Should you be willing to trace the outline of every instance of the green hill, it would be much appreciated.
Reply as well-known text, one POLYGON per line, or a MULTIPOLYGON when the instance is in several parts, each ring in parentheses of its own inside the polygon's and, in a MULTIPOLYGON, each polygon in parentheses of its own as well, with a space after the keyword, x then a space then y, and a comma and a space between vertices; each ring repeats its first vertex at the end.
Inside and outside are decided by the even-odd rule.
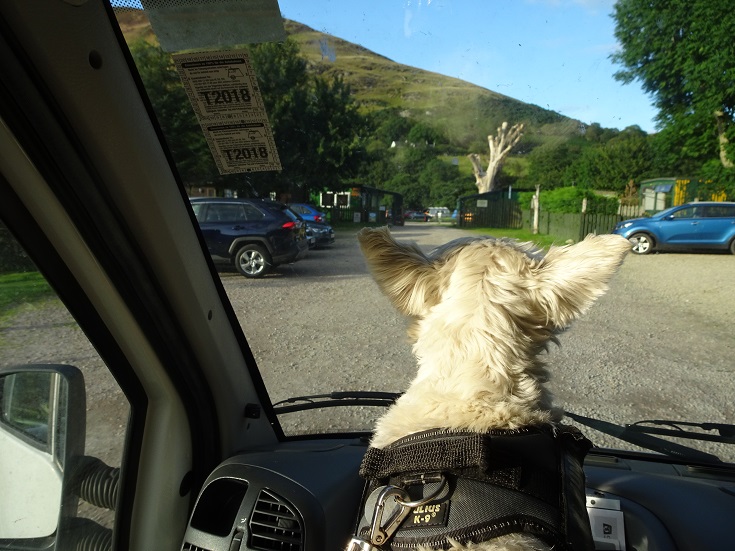
POLYGON ((397 108, 414 118, 444 129, 452 142, 459 147, 467 147, 474 143, 484 144, 488 134, 493 134, 504 120, 510 123, 525 122, 528 135, 535 135, 540 142, 561 138, 565 139, 578 132, 580 122, 543 108, 529 104, 458 79, 400 64, 355 44, 315 30, 297 22, 285 20, 286 31, 298 44, 311 69, 318 74, 339 75, 350 85, 357 100, 367 109, 390 107, 397 108))
MULTIPOLYGON (((504 121, 514 124, 522 121, 526 125, 524 141, 534 140, 535 144, 563 141, 578 133, 581 123, 552 111, 532 105, 458 79, 400 64, 358 45, 318 31, 295 21, 284 20, 286 32, 298 43, 311 71, 327 76, 339 75, 349 84, 356 99, 365 111, 390 107, 444 131, 454 147, 464 150, 485 153, 488 134, 495 134, 497 127, 504 121)), ((154 42, 155 38, 145 13, 136 9, 117 12, 124 35, 130 41, 141 38, 154 42)))

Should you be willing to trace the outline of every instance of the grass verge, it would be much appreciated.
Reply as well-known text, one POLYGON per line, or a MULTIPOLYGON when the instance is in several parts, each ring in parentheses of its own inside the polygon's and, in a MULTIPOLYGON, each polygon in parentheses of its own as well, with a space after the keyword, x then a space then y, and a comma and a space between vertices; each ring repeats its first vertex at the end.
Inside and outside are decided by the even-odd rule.
POLYGON ((47 297, 55 295, 53 291, 41 274, 37 272, 21 272, 17 273, 0 274, 0 319, 9 314, 16 307, 22 304, 34 302, 47 297))

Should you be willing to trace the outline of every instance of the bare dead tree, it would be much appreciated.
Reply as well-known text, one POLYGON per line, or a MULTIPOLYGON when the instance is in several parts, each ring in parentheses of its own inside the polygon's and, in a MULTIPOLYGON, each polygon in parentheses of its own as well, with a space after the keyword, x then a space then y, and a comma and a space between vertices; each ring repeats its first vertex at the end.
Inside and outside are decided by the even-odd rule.
POLYGON ((734 164, 732 160, 728 157, 728 153, 727 149, 729 145, 729 141, 726 134, 725 123, 725 115, 723 111, 718 110, 714 113, 717 123, 719 147, 719 154, 721 163, 724 168, 733 168, 734 164))
POLYGON ((494 180, 501 167, 503 162, 512 149, 518 142, 523 134, 524 125, 521 123, 509 127, 508 122, 503 122, 500 128, 498 128, 496 136, 488 135, 489 153, 489 161, 486 169, 483 169, 480 155, 475 153, 468 155, 473 167, 478 193, 484 193, 494 190, 494 180))

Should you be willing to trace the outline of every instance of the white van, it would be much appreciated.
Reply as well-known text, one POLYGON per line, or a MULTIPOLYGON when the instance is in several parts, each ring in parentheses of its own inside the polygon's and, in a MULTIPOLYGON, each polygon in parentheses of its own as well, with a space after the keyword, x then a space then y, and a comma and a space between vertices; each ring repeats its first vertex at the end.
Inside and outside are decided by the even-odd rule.
POLYGON ((451 212, 448 208, 444 207, 428 207, 428 211, 432 218, 432 220, 443 219, 449 219, 451 216, 451 212))

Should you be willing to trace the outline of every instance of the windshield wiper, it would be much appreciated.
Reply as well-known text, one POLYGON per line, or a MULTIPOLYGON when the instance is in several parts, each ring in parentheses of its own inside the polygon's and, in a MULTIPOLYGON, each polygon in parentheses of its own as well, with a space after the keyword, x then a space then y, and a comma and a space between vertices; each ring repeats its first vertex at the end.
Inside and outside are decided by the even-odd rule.
POLYGON ((274 413, 281 414, 320 408, 352 406, 378 406, 387 407, 393 404, 397 398, 402 394, 401 393, 369 391, 342 391, 323 394, 295 397, 286 399, 273 404, 274 413))
POLYGON ((646 449, 684 460, 722 463, 721 459, 712 454, 686 446, 652 436, 653 434, 700 440, 729 443, 735 443, 735 426, 715 423, 696 423, 653 420, 640 421, 633 424, 619 425, 609 422, 587 417, 570 412, 565 412, 566 416, 581 424, 624 441, 646 449), (718 430, 718 435, 686 430, 682 426, 696 427, 705 430, 718 430), (663 426, 672 428, 661 428, 663 426))
POLYGON ((681 421, 659 420, 643 420, 625 426, 633 432, 644 432, 648 434, 656 434, 683 438, 735 444, 735 425, 724 424, 720 423, 701 423, 681 421), (705 431, 716 431, 718 434, 709 434, 697 431, 690 431, 683 428, 686 427, 698 428, 705 431), (658 428, 660 427, 670 427, 668 428, 658 428))

